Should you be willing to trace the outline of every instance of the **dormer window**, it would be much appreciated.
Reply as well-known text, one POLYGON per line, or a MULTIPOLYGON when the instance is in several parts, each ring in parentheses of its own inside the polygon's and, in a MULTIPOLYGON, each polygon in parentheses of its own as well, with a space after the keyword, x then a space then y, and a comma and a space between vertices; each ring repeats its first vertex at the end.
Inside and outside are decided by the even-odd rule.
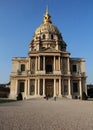
POLYGON ((46 37, 44 33, 42 37, 44 40, 46 37))
POLYGON ((25 64, 21 64, 21 71, 25 71, 25 64))
POLYGON ((53 34, 51 34, 51 38, 53 41, 54 37, 53 34))

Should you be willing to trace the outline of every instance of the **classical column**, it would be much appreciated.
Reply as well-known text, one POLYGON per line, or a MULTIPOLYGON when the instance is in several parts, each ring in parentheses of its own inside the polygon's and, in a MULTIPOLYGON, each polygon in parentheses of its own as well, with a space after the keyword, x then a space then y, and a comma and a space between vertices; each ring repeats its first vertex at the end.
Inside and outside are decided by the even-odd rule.
POLYGON ((54 98, 56 95, 56 79, 54 79, 54 98))
POLYGON ((60 69, 60 55, 59 57, 59 71, 60 69))
POLYGON ((43 71, 45 71, 45 56, 43 56, 43 71))
POLYGON ((35 64, 36 68, 36 72, 37 70, 37 55, 36 58, 36 66, 35 64))
POLYGON ((27 80, 25 80, 25 96, 27 96, 27 80))
POLYGON ((79 85, 80 97, 82 96, 82 89, 81 82, 81 78, 79 81, 79 85))
POLYGON ((69 56, 67 59, 67 72, 70 72, 69 65, 69 56))
POLYGON ((38 79, 38 95, 40 95, 40 79, 38 79))
POLYGON ((38 56, 38 70, 40 70, 40 56, 38 56))
POLYGON ((30 79, 28 79, 28 95, 30 95, 30 79))
POLYGON ((31 62, 29 57, 29 67, 28 67, 31 72, 31 62))
POLYGON ((54 57, 54 72, 55 70, 55 55, 54 57))
POLYGON ((43 79, 43 96, 45 96, 45 79, 43 79))
POLYGON ((71 90, 70 81, 70 77, 68 80, 68 95, 71 96, 71 90))
POLYGON ((61 78, 59 78, 59 96, 61 96, 61 78))
POLYGON ((35 79, 35 97, 37 94, 37 79, 35 79))

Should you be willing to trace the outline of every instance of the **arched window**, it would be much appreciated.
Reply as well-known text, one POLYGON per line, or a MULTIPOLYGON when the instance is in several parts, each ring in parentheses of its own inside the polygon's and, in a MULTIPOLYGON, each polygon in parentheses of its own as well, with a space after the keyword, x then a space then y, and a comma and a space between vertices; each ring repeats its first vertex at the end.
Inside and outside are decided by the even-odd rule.
POLYGON ((25 64, 21 64, 21 71, 25 71, 25 64))
POLYGON ((44 33, 42 37, 44 40, 46 37, 44 33))

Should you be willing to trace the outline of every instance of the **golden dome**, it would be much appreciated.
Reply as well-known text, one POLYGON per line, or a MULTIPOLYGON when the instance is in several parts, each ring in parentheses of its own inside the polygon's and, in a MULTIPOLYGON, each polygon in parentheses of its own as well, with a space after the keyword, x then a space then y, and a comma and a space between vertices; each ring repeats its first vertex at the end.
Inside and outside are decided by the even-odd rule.
POLYGON ((42 24, 36 29, 35 34, 35 35, 45 33, 59 34, 60 34, 60 32, 56 26, 52 24, 51 20, 51 16, 49 15, 48 10, 46 10, 46 14, 44 15, 43 24, 42 24))
POLYGON ((66 51, 66 43, 64 41, 60 32, 56 26, 52 24, 51 17, 48 12, 48 9, 47 9, 45 14, 44 16, 43 23, 37 28, 35 32, 32 40, 30 46, 31 44, 31 50, 40 50, 38 49, 53 47, 55 49, 63 51, 66 51))
POLYGON ((59 34, 60 34, 60 33, 57 27, 50 23, 46 23, 44 24, 45 23, 42 24, 36 29, 35 34, 38 35, 36 34, 46 33, 59 34))

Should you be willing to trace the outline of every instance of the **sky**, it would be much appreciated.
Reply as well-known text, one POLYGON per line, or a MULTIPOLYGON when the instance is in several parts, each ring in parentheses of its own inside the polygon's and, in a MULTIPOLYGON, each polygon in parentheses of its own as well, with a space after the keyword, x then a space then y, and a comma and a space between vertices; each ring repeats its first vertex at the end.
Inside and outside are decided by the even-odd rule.
POLYGON ((74 57, 85 58, 86 61, 85 66, 86 66, 87 84, 93 84, 93 0, 0 0, 0 83, 8 83, 10 80, 10 76, 12 68, 12 58, 15 57, 27 57, 28 55, 29 48, 29 44, 36 29, 43 21, 43 17, 45 13, 46 9, 47 4, 48 5, 49 13, 51 16, 52 21, 54 25, 56 25, 62 34, 62 36, 64 40, 67 44, 67 50, 71 53, 70 57, 74 57))

